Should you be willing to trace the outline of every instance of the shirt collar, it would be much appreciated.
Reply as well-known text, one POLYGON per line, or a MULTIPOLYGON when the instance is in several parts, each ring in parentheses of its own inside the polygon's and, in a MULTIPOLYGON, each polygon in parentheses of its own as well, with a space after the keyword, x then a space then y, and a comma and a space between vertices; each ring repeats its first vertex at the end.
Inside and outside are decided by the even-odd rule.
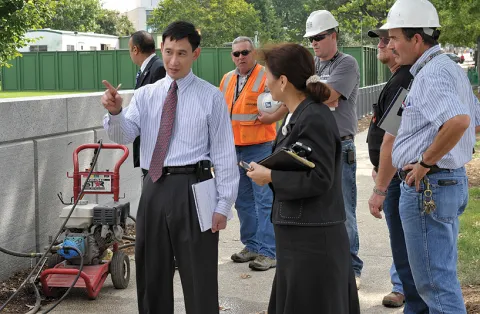
POLYGON ((440 51, 440 47, 439 45, 435 45, 424 52, 420 58, 414 63, 410 70, 411 74, 415 77, 419 69, 423 66, 424 66, 426 61, 428 62, 427 60, 431 55, 440 51))
POLYGON ((157 55, 154 53, 152 53, 148 58, 144 60, 140 69, 142 73, 143 73, 148 64, 153 57, 157 55))
MULTIPOLYGON (((191 69, 190 72, 184 77, 180 79, 177 79, 176 81, 178 88, 179 91, 181 91, 187 88, 193 81, 195 77, 191 69)), ((167 88, 169 88, 174 79, 172 78, 167 74, 166 76, 167 88)))
POLYGON ((252 73, 255 68, 257 64, 255 61, 255 64, 249 71, 246 75, 241 75, 237 67, 235 70, 235 74, 241 76, 248 76, 252 73))

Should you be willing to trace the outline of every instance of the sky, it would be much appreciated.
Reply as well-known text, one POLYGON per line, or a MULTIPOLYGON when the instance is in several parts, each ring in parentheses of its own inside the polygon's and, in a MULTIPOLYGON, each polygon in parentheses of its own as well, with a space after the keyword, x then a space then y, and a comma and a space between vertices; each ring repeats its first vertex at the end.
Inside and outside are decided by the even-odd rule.
POLYGON ((132 0, 102 0, 104 8, 113 10, 117 10, 121 12, 124 12, 130 9, 133 5, 134 1, 132 0))

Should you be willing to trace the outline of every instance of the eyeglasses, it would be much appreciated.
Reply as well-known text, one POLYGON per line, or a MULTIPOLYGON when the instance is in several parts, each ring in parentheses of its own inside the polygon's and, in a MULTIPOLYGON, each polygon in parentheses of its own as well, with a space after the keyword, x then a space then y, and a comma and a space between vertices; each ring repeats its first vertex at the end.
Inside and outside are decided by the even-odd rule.
POLYGON ((379 37, 379 42, 385 44, 383 45, 388 45, 390 40, 390 38, 386 37, 379 37))
POLYGON ((317 41, 317 42, 321 41, 327 37, 327 36, 331 34, 330 31, 329 33, 321 34, 313 36, 308 38, 311 43, 313 43, 313 41, 317 41))
POLYGON ((245 56, 249 55, 251 51, 249 50, 241 50, 243 51, 238 51, 232 52, 232 55, 235 57, 239 57, 240 55, 240 54, 244 56, 245 56))

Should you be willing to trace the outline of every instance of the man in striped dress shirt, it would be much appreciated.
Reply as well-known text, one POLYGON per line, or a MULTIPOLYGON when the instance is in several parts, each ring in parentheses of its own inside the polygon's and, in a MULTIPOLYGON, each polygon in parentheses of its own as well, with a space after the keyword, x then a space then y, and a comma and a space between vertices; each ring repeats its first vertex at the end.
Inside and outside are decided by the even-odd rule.
POLYGON ((185 22, 174 22, 167 27, 162 36, 162 53, 167 75, 164 79, 136 90, 129 106, 122 110, 121 98, 114 88, 106 82, 107 90, 102 98, 102 103, 109 112, 104 119, 104 125, 110 139, 121 144, 131 143, 138 135, 142 138, 140 160, 141 167, 150 171, 145 178, 137 216, 135 254, 139 313, 174 313, 173 291, 174 255, 178 264, 185 300, 186 312, 190 314, 218 313, 218 231, 225 228, 227 219, 237 195, 239 178, 232 130, 226 104, 223 95, 216 87, 194 75, 191 69, 192 64, 200 55, 200 35, 192 24, 185 22), (213 215, 211 231, 201 232, 192 191, 192 184, 211 178, 210 161, 214 163, 218 198, 218 204, 213 215))
MULTIPOLYGON (((480 105, 473 93, 468 79, 463 70, 446 56, 441 51, 437 41, 441 33, 436 29, 440 26, 437 11, 428 0, 398 0, 389 11, 387 22, 381 29, 389 30, 390 43, 388 47, 397 53, 396 61, 400 64, 413 64, 410 71, 414 77, 411 89, 404 103, 401 124, 392 150, 392 164, 400 170, 398 175, 402 178, 399 211, 405 237, 405 244, 416 288, 422 300, 417 300, 415 308, 404 313, 466 313, 460 285, 457 276, 457 241, 459 229, 459 217, 466 208, 468 197, 468 181, 464 166, 472 157, 472 152, 475 141, 475 130, 480 124, 480 105)), ((415 300, 409 300, 405 301, 411 305, 415 304, 415 300)))

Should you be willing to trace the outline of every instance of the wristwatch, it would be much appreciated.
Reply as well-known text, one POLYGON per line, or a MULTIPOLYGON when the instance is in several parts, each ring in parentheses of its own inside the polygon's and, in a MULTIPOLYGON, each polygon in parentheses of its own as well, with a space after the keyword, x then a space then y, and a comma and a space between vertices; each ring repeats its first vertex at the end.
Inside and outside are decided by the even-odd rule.
POLYGON ((427 164, 423 162, 423 154, 421 154, 418 159, 418 163, 423 167, 429 169, 430 169, 434 166, 432 165, 427 165, 427 164))

